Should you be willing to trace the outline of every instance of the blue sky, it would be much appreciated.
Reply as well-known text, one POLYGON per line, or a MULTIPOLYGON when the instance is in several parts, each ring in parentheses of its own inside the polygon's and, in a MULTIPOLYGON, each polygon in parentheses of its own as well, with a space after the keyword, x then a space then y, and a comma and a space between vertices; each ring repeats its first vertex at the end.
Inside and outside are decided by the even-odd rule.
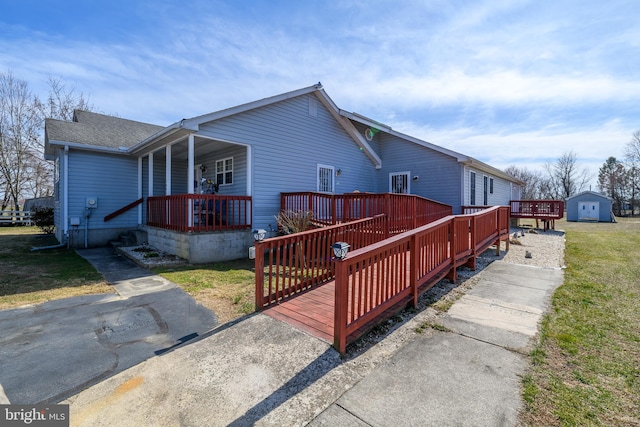
POLYGON ((264 1, 0 0, 0 69, 27 81, 35 93, 46 96, 48 75, 54 75, 87 96, 99 112, 162 125, 321 82, 338 106, 390 125, 394 129, 482 160, 502 169, 512 164, 536 170, 571 150, 577 154, 579 165, 595 173, 608 157, 624 158, 624 147, 640 124, 640 1, 491 0, 463 1, 283 1, 264 1))

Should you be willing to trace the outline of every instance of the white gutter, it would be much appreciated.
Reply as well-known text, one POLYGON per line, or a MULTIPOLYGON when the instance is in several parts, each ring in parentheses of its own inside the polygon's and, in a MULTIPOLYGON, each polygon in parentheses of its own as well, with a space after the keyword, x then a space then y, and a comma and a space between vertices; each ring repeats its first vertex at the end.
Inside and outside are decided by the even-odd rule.
POLYGON ((97 146, 78 143, 70 142, 66 142, 53 140, 49 140, 49 145, 56 146, 64 147, 64 149, 68 151, 69 148, 77 148, 82 150, 91 151, 105 152, 114 154, 127 155, 128 153, 126 149, 122 149, 110 147, 97 146))

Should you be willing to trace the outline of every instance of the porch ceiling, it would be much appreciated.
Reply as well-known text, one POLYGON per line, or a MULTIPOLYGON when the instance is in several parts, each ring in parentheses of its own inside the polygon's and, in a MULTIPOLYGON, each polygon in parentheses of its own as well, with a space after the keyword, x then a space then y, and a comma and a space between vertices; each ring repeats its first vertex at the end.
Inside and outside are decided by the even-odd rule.
MULTIPOLYGON (((233 145, 225 142, 202 138, 196 136, 194 142, 194 152, 196 160, 201 156, 206 154, 227 148, 233 145)), ((171 149, 172 158, 178 160, 187 160, 188 156, 188 138, 184 138, 179 141, 172 144, 171 149)), ((162 147, 153 152, 156 159, 164 159, 166 156, 166 150, 162 147)))

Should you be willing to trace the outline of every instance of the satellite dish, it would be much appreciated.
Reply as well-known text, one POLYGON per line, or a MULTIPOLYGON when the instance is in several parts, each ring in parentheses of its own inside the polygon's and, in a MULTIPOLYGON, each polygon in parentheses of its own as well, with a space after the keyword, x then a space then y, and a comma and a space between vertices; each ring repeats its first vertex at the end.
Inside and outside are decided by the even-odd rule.
POLYGON ((367 141, 372 141, 374 137, 375 133, 369 128, 367 128, 364 133, 364 135, 367 141))

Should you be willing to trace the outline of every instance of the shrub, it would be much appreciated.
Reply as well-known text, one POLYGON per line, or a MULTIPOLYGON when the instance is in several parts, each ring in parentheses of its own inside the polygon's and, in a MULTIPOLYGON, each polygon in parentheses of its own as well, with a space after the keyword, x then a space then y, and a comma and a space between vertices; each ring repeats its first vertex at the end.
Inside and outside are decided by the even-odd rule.
POLYGON ((54 222, 54 209, 49 207, 35 207, 31 209, 32 214, 31 217, 34 224, 40 228, 44 233, 49 234, 53 234, 55 229, 54 222))

